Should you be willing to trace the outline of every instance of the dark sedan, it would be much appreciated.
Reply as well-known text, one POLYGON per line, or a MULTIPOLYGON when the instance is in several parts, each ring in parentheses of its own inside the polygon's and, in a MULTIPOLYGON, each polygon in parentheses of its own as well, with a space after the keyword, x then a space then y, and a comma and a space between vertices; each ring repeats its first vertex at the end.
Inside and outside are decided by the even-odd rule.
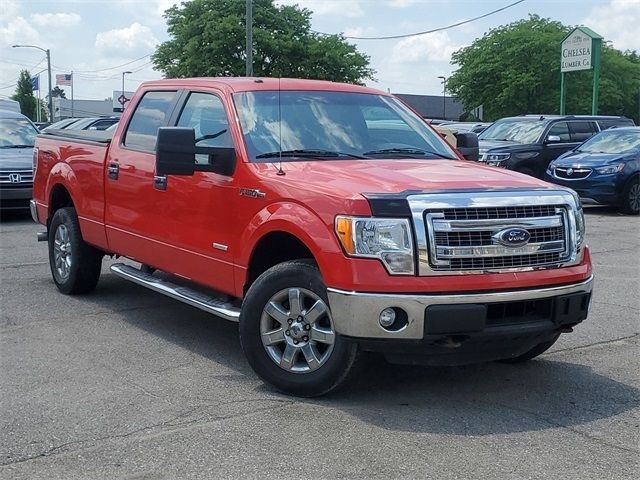
POLYGON ((640 127, 626 127, 606 130, 596 135, 573 150, 564 154, 550 164, 546 174, 546 180, 551 182, 569 187, 576 191, 585 203, 592 203, 618 206, 626 213, 637 215, 640 211, 640 127))

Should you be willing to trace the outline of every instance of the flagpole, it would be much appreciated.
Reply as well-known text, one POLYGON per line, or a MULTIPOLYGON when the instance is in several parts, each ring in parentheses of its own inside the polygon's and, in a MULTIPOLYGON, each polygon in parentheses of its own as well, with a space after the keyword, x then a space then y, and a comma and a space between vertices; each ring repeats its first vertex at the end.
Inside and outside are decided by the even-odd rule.
POLYGON ((73 71, 71 71, 71 116, 73 119, 74 115, 74 78, 73 71))

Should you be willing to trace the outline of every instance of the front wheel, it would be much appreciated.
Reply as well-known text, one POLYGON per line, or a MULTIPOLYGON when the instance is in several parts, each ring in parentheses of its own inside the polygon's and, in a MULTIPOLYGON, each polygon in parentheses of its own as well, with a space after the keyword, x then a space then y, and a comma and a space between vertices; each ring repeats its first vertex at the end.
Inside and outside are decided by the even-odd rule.
POLYGON ((49 230, 49 238, 48 242, 50 267, 55 284, 62 293, 69 294, 87 293, 93 290, 96 286, 100 276, 103 253, 83 241, 75 209, 71 207, 65 207, 56 211, 50 223, 49 230))
POLYGON ((636 215, 640 214, 640 177, 636 176, 636 177, 628 181, 623 193, 622 203, 621 208, 623 212, 632 215, 636 215))
POLYGON ((328 302, 325 285, 316 266, 306 261, 290 261, 275 266, 263 273, 250 288, 245 298, 240 319, 240 339, 243 350, 251 367, 264 380, 285 393, 307 397, 322 395, 336 388, 345 380, 353 365, 357 351, 356 345, 336 333, 328 302))

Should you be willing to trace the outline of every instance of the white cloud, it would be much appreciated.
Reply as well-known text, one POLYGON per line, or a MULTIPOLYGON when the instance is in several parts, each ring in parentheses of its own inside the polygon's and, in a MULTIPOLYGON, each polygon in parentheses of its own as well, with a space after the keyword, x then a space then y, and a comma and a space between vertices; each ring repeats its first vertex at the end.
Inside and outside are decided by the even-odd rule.
POLYGON ((348 3, 343 0, 277 0, 276 3, 282 5, 297 5, 310 10, 317 15, 331 15, 341 17, 359 17, 364 15, 365 11, 363 7, 363 0, 350 0, 348 3))
POLYGON ((388 3, 389 6, 395 8, 405 8, 413 5, 419 2, 417 1, 419 0, 390 0, 388 3))
POLYGON ((0 28, 0 39, 8 45, 18 43, 22 44, 31 43, 37 43, 39 40, 39 34, 24 17, 18 16, 13 18, 0 28))
POLYGON ((106 54, 111 53, 119 55, 124 53, 131 54, 144 54, 152 51, 159 42, 149 27, 142 25, 137 22, 135 22, 128 27, 101 32, 96 35, 95 46, 98 50, 106 54))
POLYGON ((607 3, 593 7, 587 17, 583 20, 582 24, 592 29, 604 37, 604 40, 610 40, 615 48, 623 50, 627 49, 640 50, 640 41, 638 38, 638 26, 640 23, 640 0, 611 0, 607 3))
POLYGON ((436 32, 434 33, 406 38, 398 42, 393 48, 393 61, 396 63, 407 63, 418 62, 427 60, 434 61, 450 61, 452 53, 459 49, 459 46, 455 45, 450 38, 447 32, 436 32))
POLYGON ((76 13, 35 13, 30 16, 32 22, 36 25, 42 27, 46 26, 55 27, 68 27, 76 25, 81 22, 81 16, 76 13))
POLYGON ((373 36, 376 34, 376 30, 371 27, 348 27, 344 29, 343 34, 348 37, 354 37, 373 36))

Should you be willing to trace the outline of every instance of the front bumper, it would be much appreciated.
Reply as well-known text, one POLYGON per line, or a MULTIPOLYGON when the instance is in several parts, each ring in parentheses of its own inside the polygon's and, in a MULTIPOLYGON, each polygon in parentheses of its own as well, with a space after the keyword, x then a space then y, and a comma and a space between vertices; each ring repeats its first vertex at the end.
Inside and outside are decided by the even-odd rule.
POLYGON ((571 180, 563 179, 547 173, 545 179, 547 181, 573 189, 585 204, 616 204, 620 201, 624 188, 625 182, 627 177, 621 174, 599 174, 592 172, 589 176, 583 179, 571 180))
POLYGON ((428 336, 464 335, 486 331, 493 328, 502 328, 513 324, 522 325, 529 323, 543 324, 552 331, 562 325, 573 324, 583 320, 587 312, 581 312, 570 318, 563 318, 559 311, 559 300, 582 295, 587 297, 587 310, 593 283, 593 276, 582 282, 553 287, 479 293, 421 295, 417 294, 382 294, 354 292, 328 288, 328 296, 335 328, 339 334, 358 339, 407 340, 420 340, 428 336), (379 322, 380 312, 389 307, 406 311, 406 325, 396 331, 388 330, 382 327, 379 322))
POLYGON ((22 187, 0 188, 0 209, 5 210, 21 210, 29 208, 29 201, 32 197, 32 186, 30 185, 26 187, 22 187))

